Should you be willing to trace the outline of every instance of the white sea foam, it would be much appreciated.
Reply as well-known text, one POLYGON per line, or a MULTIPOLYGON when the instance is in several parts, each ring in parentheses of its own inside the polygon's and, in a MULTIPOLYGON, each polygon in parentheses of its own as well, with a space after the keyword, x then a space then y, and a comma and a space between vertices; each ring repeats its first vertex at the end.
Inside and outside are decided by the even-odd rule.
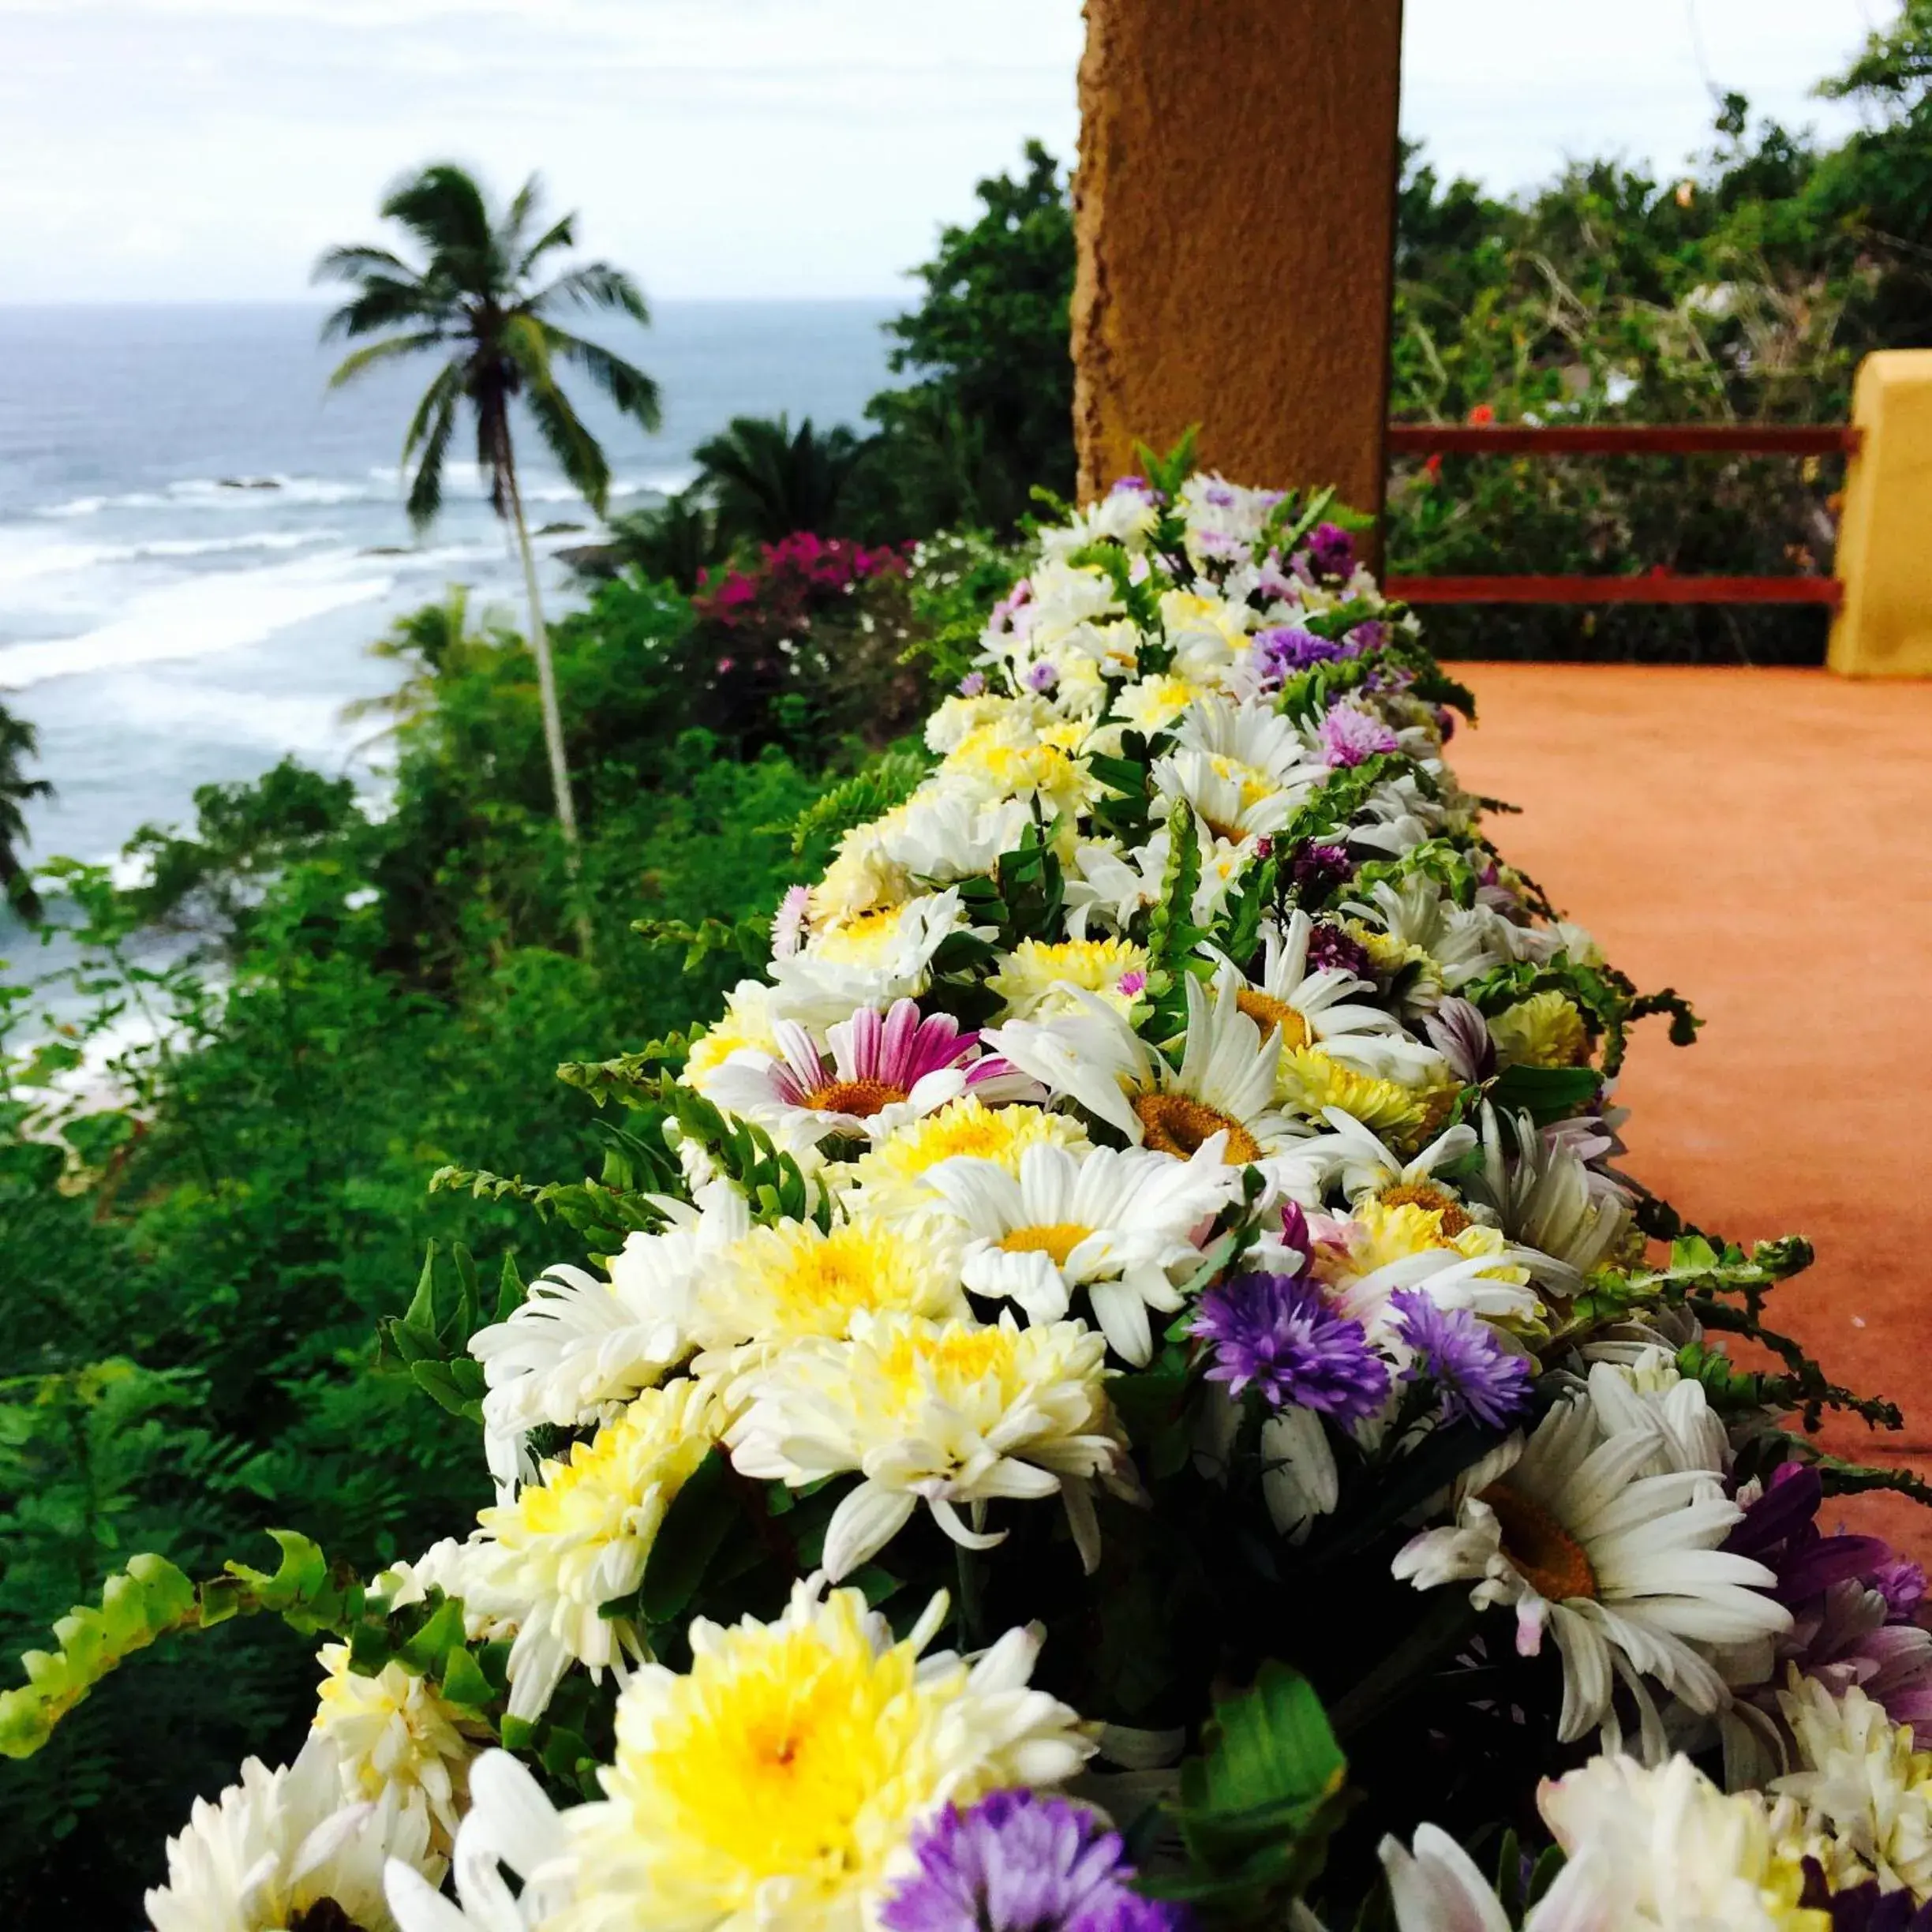
POLYGON ((394 577, 345 551, 252 570, 192 578, 140 593, 112 620, 80 635, 21 643, 0 648, 0 686, 22 687, 50 679, 173 659, 200 657, 256 642, 280 630, 335 609, 384 597, 392 589, 394 577))
POLYGON ((278 474, 259 479, 187 478, 170 482, 163 489, 83 496, 39 509, 38 515, 67 520, 91 516, 105 511, 136 509, 205 509, 252 511, 286 506, 325 506, 377 500, 383 494, 366 481, 278 474))
POLYGON ((326 528, 299 532, 261 531, 209 538, 157 538, 131 544, 88 543, 43 537, 31 529, 0 528, 0 587, 14 586, 46 577, 70 576, 113 565, 150 560, 178 560, 234 552, 285 552, 341 540, 343 532, 326 528))

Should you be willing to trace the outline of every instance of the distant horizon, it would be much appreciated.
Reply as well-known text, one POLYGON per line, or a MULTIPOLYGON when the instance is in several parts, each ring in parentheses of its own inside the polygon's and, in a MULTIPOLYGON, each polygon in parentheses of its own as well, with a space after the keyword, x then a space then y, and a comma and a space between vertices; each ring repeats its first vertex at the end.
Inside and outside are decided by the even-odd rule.
MULTIPOLYGON (((268 309, 328 310, 339 305, 341 296, 113 296, 34 298, 0 296, 0 313, 73 309, 268 309)), ((900 290, 852 294, 707 296, 656 296, 646 290, 647 305, 652 309, 782 307, 860 307, 902 301, 908 291, 900 290)))

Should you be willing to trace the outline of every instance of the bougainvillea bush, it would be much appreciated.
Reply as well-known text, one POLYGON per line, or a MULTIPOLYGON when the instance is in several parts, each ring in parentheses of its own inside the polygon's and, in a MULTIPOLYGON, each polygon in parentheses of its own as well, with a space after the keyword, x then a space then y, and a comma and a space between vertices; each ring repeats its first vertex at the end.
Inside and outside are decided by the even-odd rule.
POLYGON ((291 1765, 256 1763, 185 1822, 148 1907, 157 1932, 504 1932, 830 1926, 859 1932, 1176 1932, 1182 1926, 1903 1927, 1932 1893, 1932 1646, 1917 1567, 1829 1524, 1827 1497, 1889 1479, 1823 1455, 1807 1432, 1832 1406, 1896 1425, 1896 1411, 1840 1390, 1765 1321, 1768 1294, 1808 1258, 1797 1239, 1744 1250, 1696 1231, 1619 1171, 1616 1079, 1633 1023, 1657 1013, 1684 1044, 1695 1022, 1673 994, 1642 995, 1492 848, 1443 756, 1461 691, 1367 574, 1329 503, 1188 474, 1184 453, 1047 531, 927 725, 930 762, 897 755, 820 801, 797 828, 807 882, 754 927, 675 937, 760 958, 713 1026, 561 1071, 608 1106, 611 1155, 599 1178, 560 1181, 451 1171, 440 1181, 528 1203, 545 1240, 575 1230, 597 1263, 486 1280, 466 1253, 432 1258, 388 1341, 430 1397, 479 1425, 477 1515, 414 1561, 359 1581, 290 1531, 279 1565, 197 1583, 157 1557, 137 1557, 0 1702, 0 1747, 21 1754, 133 1651, 258 1612, 321 1638, 314 1728, 291 1765), (1755 1337, 1777 1371, 1747 1372, 1722 1352, 1726 1335, 1755 1337))

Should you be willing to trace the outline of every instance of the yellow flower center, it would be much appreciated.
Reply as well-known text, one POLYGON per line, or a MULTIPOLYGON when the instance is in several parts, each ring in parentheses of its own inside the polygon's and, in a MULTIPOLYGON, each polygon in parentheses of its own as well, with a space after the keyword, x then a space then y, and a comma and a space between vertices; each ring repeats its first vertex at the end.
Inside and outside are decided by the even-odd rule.
POLYGON ((874 1117, 889 1106, 905 1102, 909 1097, 908 1090, 891 1083, 869 1078, 835 1081, 804 1097, 803 1104, 807 1109, 865 1118, 874 1117))
POLYGON ((1413 1207, 1439 1216, 1440 1234, 1445 1241, 1452 1241, 1472 1225, 1471 1217, 1444 1189, 1430 1184, 1399 1184, 1382 1189, 1376 1197, 1384 1208, 1413 1207))
POLYGON ((1132 1105, 1144 1128, 1144 1143, 1147 1147, 1185 1159, 1191 1158, 1215 1133, 1227 1133, 1224 1157, 1230 1164, 1241 1164, 1260 1159, 1260 1145, 1239 1121, 1185 1095, 1170 1092, 1145 1092, 1135 1096, 1132 1105))
POLYGON ((1480 1498, 1494 1512, 1502 1531, 1502 1555, 1538 1594, 1550 1602, 1598 1597, 1597 1582, 1586 1550, 1550 1512, 1504 1482, 1482 1490, 1480 1498))
POLYGON ((1279 1028, 1283 1049, 1307 1045, 1311 1037, 1311 1030, 1305 1017, 1289 1002, 1252 988, 1243 987, 1237 993, 1237 1007, 1241 1013, 1256 1021, 1264 1035, 1271 1029, 1279 1028))
POLYGON ((1049 1256, 1056 1266, 1065 1266, 1073 1250, 1093 1231, 1080 1224, 1061 1223, 1035 1226, 1014 1230, 1003 1237, 998 1245, 1006 1252, 1043 1252, 1049 1256))
POLYGON ((810 949, 815 956, 837 964, 874 964, 898 939, 902 908, 891 905, 865 911, 815 936, 810 949))

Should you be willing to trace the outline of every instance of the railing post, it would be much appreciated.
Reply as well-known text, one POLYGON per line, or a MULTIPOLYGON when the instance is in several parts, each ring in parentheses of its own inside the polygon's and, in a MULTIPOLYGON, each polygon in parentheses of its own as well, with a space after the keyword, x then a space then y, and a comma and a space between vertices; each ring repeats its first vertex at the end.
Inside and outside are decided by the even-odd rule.
POLYGON ((1827 663, 1836 672, 1854 676, 1932 677, 1932 350, 1885 350, 1867 355, 1858 372, 1852 416, 1863 440, 1848 463, 1837 552, 1836 572, 1843 586, 1842 601, 1831 632, 1827 663))

